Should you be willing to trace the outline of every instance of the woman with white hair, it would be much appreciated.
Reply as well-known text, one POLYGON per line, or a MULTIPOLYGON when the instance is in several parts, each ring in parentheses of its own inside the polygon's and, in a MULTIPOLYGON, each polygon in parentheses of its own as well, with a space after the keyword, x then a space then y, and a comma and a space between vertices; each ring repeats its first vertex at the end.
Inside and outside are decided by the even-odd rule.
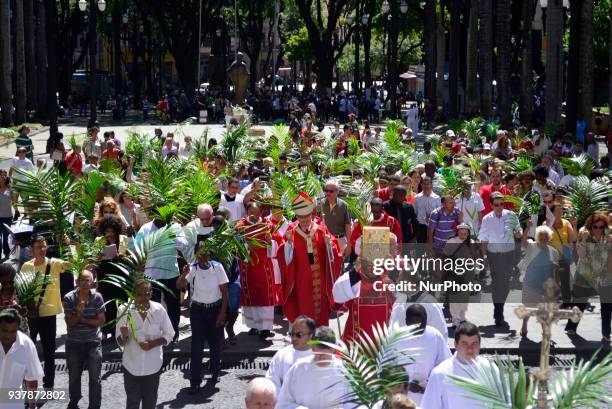
MULTIPOLYGON (((534 307, 541 301, 544 293, 544 284, 547 280, 551 279, 555 280, 558 267, 559 269, 560 256, 559 252, 549 243, 553 236, 553 232, 551 228, 545 225, 537 227, 535 233, 535 241, 528 239, 528 233, 533 222, 530 220, 524 230, 521 242, 526 254, 519 264, 519 268, 524 274, 522 294, 522 301, 524 305, 534 307)), ((527 337, 527 325, 530 317, 525 317, 519 334, 523 337, 527 337)))

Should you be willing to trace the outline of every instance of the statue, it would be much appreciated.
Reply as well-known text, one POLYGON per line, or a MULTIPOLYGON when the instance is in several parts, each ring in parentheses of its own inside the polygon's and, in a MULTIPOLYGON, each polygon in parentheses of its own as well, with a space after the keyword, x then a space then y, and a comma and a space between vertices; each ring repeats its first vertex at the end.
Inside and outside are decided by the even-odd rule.
POLYGON ((577 323, 583 313, 576 307, 571 310, 559 310, 559 303, 555 301, 558 299, 559 285, 549 278, 543 285, 544 291, 543 303, 539 303, 537 309, 527 308, 523 305, 521 305, 515 309, 515 314, 522 319, 533 315, 542 326, 543 332, 540 355, 540 369, 536 375, 539 385, 536 400, 538 409, 547 409, 549 406, 550 396, 548 392, 549 366, 549 359, 552 324, 561 319, 569 319, 577 323))
POLYGON ((243 60, 243 53, 238 52, 235 60, 227 70, 228 76, 234 87, 234 98, 232 102, 235 104, 242 105, 245 101, 246 93, 249 81, 249 74, 246 65, 243 60))

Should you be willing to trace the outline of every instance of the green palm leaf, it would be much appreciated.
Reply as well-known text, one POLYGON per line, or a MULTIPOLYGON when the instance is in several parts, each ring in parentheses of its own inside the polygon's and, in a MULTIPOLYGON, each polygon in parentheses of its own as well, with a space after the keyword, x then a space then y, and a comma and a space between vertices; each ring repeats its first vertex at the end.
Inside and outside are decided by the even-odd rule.
POLYGON ((23 271, 19 271, 15 276, 14 283, 17 298, 19 301, 20 305, 25 306, 34 302, 42 295, 43 289, 53 281, 53 279, 50 275, 40 274, 34 271, 27 272, 23 271))
POLYGON ((569 174, 573 176, 577 176, 582 175, 590 178, 592 171, 596 166, 594 162, 588 155, 583 155, 577 158, 568 158, 564 157, 559 160, 564 170, 569 174))
POLYGON ((569 217, 577 219, 579 226, 583 225, 587 218, 595 212, 607 212, 609 208, 608 203, 608 199, 612 193, 612 189, 609 183, 604 179, 599 178, 591 181, 585 176, 577 176, 574 180, 567 188, 568 193, 566 197, 571 203, 571 207, 569 210, 569 217))
POLYGON ((345 381, 349 384, 351 391, 340 399, 336 404, 351 403, 363 405, 368 408, 372 408, 377 402, 385 398, 389 390, 395 386, 407 382, 404 367, 414 361, 414 357, 408 354, 408 351, 401 349, 401 344, 415 335, 415 327, 400 327, 396 324, 391 326, 377 324, 372 328, 373 334, 372 338, 363 332, 356 340, 342 341, 338 344, 322 342, 321 343, 334 350, 342 362, 342 371, 345 381))

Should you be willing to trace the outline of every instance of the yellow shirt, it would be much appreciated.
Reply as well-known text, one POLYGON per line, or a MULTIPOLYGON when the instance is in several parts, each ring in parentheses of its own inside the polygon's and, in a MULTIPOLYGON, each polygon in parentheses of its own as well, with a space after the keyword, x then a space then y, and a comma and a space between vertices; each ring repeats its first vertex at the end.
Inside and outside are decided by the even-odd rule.
POLYGON ((563 255, 563 246, 569 244, 569 228, 572 224, 567 220, 562 218, 562 227, 555 229, 552 225, 550 226, 553 231, 553 235, 549 243, 551 245, 555 248, 563 255))
MULTIPOLYGON (((54 258, 46 258, 46 262, 36 266, 34 264, 34 260, 31 260, 23 264, 21 270, 25 272, 36 272, 43 275, 45 274, 47 262, 51 265, 49 274, 52 279, 46 288, 43 301, 40 303, 39 316, 42 317, 46 317, 56 315, 63 313, 63 309, 60 291, 60 273, 64 272, 68 267, 68 262, 54 258)), ((38 298, 35 302, 38 303, 38 298)))

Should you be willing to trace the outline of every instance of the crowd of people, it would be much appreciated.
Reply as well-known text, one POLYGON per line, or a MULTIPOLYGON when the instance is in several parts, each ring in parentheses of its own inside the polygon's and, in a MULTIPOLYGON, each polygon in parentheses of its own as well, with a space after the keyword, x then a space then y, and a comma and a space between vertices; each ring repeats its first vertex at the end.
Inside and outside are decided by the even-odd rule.
MULTIPOLYGON (((140 158, 130 156, 113 132, 90 126, 87 140, 66 150, 60 135, 48 149, 54 165, 35 159, 27 127, 21 129, 10 171, 0 171, 0 220, 3 224, 2 249, 8 260, 0 266, 2 360, 15 359, 11 376, 0 376, 0 387, 36 387, 39 379, 46 390, 55 386, 56 317, 63 315, 67 326, 66 357, 69 376, 69 409, 79 407, 82 369, 89 370, 89 408, 101 408, 102 342, 116 342, 121 348, 127 408, 153 408, 156 404, 164 347, 178 341, 181 308, 188 305, 191 335, 190 394, 199 394, 204 377, 202 360, 205 341, 210 349, 208 385, 219 381, 222 350, 239 342, 234 329, 240 311, 249 335, 266 340, 274 335, 275 313, 289 321, 291 344, 275 354, 265 378, 250 382, 245 401, 246 407, 309 408, 355 407, 341 401, 348 391, 339 360, 327 344, 339 341, 330 326, 330 317, 342 311, 349 315, 341 339, 356 340, 363 334, 372 334, 373 325, 393 322, 418 329, 405 348, 417 348, 415 363, 405 366, 405 383, 392 389, 380 408, 467 408, 475 405, 445 378, 448 374, 470 375, 470 366, 479 360, 480 328, 469 321, 469 302, 478 302, 480 294, 469 291, 432 292, 379 290, 375 283, 417 280, 476 282, 486 285, 494 303, 493 324, 508 329, 504 305, 512 288, 522 288, 521 302, 533 306, 544 298, 547 281, 557 282, 563 307, 592 308, 588 300, 599 295, 602 343, 610 343, 612 310, 612 214, 609 203, 612 137, 606 136, 607 156, 600 155, 595 135, 589 133, 579 142, 570 134, 547 135, 535 129, 502 130, 475 138, 465 129, 444 131, 416 148, 414 131, 394 121, 371 130, 366 118, 348 105, 331 132, 324 133, 314 125, 323 113, 310 107, 303 111, 290 110, 286 146, 236 163, 228 153, 214 148, 224 142, 209 141, 206 157, 198 156, 191 137, 155 131, 156 150, 140 158), (94 261, 74 273, 69 257, 54 252, 60 243, 76 244, 78 227, 62 238, 40 233, 27 186, 28 176, 49 167, 75 184, 96 174, 108 179, 94 195, 90 232, 99 244, 94 261), (390 256, 405 255, 442 259, 484 259, 484 268, 470 267, 464 274, 386 269, 382 275, 373 275, 374 260, 366 256, 365 231, 371 227, 386 227, 390 256), (196 205, 191 214, 168 213, 170 205, 153 194, 155 174, 142 164, 155 159, 161 168, 187 170, 215 184, 213 197, 196 205), (42 280, 35 295, 23 303, 16 290, 16 279, 30 272, 42 280), (206 244, 228 231, 241 239, 241 250, 228 259, 222 248, 206 244), (149 252, 140 272, 130 277, 117 264, 146 247, 149 252), (110 283, 114 276, 132 280, 132 292, 127 296, 110 283), (598 203, 584 203, 579 194, 585 188, 601 188, 598 203), (18 237, 14 227, 27 219, 32 227, 31 238, 18 237), (148 243, 169 231, 167 245, 150 249, 148 243), (446 342, 452 326, 456 352, 453 356, 446 342), (33 345, 40 339, 44 368, 38 359, 33 345), (119 172, 121 183, 109 180, 119 172), (357 193, 347 185, 362 187, 357 193)), ((164 189, 180 192, 186 202, 202 192, 182 191, 172 183, 164 189)), ((568 322, 565 329, 568 334, 578 331, 578 323, 568 322)), ((234 122, 226 132, 240 132, 241 126, 234 122)), ((528 336, 526 319, 519 335, 528 336)))

